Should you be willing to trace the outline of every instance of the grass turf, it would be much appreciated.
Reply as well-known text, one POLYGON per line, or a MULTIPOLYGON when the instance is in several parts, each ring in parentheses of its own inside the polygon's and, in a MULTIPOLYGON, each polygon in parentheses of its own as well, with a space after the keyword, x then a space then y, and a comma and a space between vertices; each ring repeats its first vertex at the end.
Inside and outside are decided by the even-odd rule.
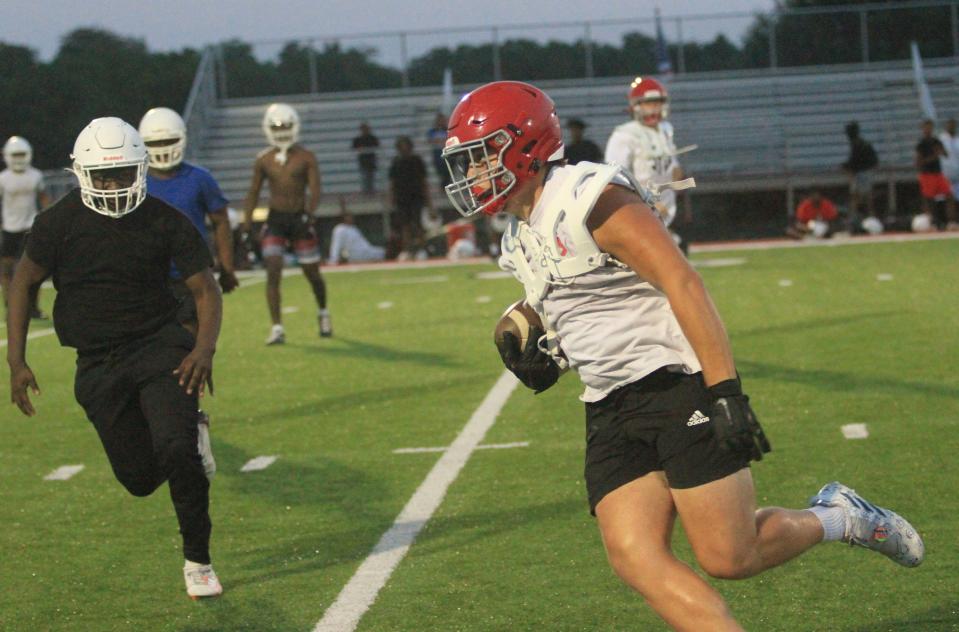
MULTIPOLYGON (((312 298, 301 276, 284 280, 284 304, 300 310, 286 316, 287 346, 263 347, 268 325, 261 284, 252 283, 225 298, 225 324, 216 360, 217 395, 203 403, 213 418, 213 444, 219 467, 212 491, 213 557, 227 593, 216 601, 193 603, 184 595, 176 521, 165 488, 146 499, 131 498, 114 479, 97 439, 72 396, 73 354, 49 336, 30 341, 27 355, 44 391, 30 420, 9 406, 0 417, 0 550, 0 630, 290 631, 311 629, 432 467, 437 453, 393 455, 394 448, 449 445, 502 370, 490 341, 492 326, 504 306, 522 294, 513 280, 476 278, 492 265, 328 274, 335 338, 318 339, 312 298), (87 469, 65 483, 41 480, 48 471, 69 463, 84 463, 87 469), (257 455, 280 455, 276 464, 261 472, 240 474, 241 465, 257 455)), ((744 382, 776 451, 753 469, 760 503, 797 507, 825 481, 841 479, 872 500, 899 510, 918 526, 927 542, 927 561, 918 569, 901 569, 879 555, 832 544, 747 582, 715 582, 747 630, 935 631, 959 629, 959 604, 953 585, 959 573, 955 452, 959 397, 956 379, 959 240, 732 253, 745 259, 743 265, 701 269, 724 318, 744 382), (845 423, 868 423, 869 439, 847 442, 838 428, 845 423)), ((660 630, 663 623, 609 571, 582 483, 583 417, 579 381, 571 375, 540 397, 517 389, 485 442, 530 441, 530 447, 475 452, 435 514, 359 626, 359 630, 660 630)), ((693 559, 682 535, 675 544, 683 559, 693 559)))

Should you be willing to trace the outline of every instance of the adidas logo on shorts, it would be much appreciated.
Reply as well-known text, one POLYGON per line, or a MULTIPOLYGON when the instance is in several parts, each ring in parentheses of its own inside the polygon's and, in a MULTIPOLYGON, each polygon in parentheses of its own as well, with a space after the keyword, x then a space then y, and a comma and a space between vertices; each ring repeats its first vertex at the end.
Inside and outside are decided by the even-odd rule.
POLYGON ((705 423, 710 421, 710 418, 702 413, 700 410, 696 410, 692 415, 687 422, 687 426, 693 426, 705 423))

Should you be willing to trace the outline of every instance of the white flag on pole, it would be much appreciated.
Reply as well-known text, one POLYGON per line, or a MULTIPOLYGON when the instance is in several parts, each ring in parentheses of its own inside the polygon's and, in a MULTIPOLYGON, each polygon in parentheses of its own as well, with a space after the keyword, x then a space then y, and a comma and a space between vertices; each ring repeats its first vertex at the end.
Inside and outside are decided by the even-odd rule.
POLYGON ((915 84, 918 94, 920 108, 924 117, 934 121, 938 120, 928 85, 925 79, 920 52, 917 44, 914 40, 911 44, 911 50, 915 84))

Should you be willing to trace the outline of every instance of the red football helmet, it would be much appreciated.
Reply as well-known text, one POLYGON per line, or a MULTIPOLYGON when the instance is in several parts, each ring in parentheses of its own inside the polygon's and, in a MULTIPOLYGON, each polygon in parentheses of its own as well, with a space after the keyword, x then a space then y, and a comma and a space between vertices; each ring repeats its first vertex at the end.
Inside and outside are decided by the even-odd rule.
POLYGON ((502 210, 510 194, 534 177, 545 163, 563 159, 562 132, 553 101, 542 91, 529 84, 510 81, 500 81, 484 85, 463 97, 451 114, 443 157, 450 171, 452 182, 446 186, 446 192, 452 204, 464 217, 480 212, 491 216, 502 210))
POLYGON ((669 98, 667 90, 659 81, 648 77, 636 77, 631 84, 628 98, 630 111, 635 119, 641 124, 654 127, 662 120, 667 118, 669 111, 669 98))

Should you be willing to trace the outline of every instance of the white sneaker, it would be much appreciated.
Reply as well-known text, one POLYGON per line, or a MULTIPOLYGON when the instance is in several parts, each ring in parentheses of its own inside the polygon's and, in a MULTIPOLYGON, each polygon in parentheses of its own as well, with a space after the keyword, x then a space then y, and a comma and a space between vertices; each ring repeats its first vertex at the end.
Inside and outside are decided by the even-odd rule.
POLYGON ((838 507, 842 509, 845 516, 845 529, 841 541, 878 551, 903 566, 912 567, 918 566, 924 559, 924 545, 922 539, 912 525, 893 511, 871 504, 850 488, 838 482, 833 482, 824 486, 809 502, 810 506, 838 507))
POLYGON ((428 253, 425 249, 421 249, 416 252, 414 257, 416 261, 426 261, 429 257, 428 253))
POLYGON ((221 595, 224 590, 210 564, 203 565, 186 560, 183 571, 188 595, 192 599, 196 600, 201 598, 214 597, 221 595))
POLYGON ((324 309, 318 314, 319 328, 319 335, 322 337, 332 337, 333 333, 331 317, 328 310, 324 309))
POLYGON ((198 450, 201 457, 207 479, 211 481, 216 472, 216 464, 213 456, 209 433, 210 419, 208 415, 203 411, 198 411, 198 450))
POLYGON ((266 340, 266 345, 277 345, 285 343, 285 332, 283 326, 279 324, 272 326, 270 334, 266 340))

